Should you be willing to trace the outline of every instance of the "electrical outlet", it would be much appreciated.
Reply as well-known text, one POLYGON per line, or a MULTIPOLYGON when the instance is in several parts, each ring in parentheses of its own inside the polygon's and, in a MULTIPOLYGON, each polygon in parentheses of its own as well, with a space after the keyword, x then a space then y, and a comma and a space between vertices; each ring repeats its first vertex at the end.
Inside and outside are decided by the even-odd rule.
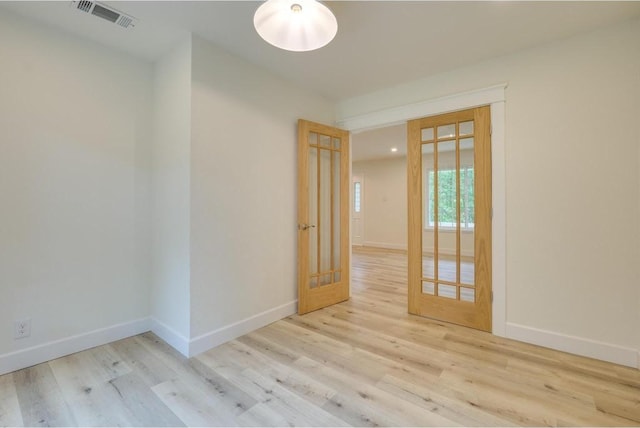
POLYGON ((27 318, 23 319, 14 321, 14 339, 19 339, 29 337, 31 332, 31 318, 27 318))

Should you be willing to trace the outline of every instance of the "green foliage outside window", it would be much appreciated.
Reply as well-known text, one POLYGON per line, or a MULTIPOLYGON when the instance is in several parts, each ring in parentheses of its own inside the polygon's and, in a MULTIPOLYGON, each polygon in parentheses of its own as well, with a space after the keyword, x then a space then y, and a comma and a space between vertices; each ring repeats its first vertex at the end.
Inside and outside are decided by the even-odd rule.
MULTIPOLYGON (((438 226, 446 228, 455 228, 457 223, 456 200, 456 169, 450 170, 442 170, 438 171, 438 226)), ((473 167, 462 167, 460 171, 460 220, 461 228, 473 228, 474 224, 474 172, 473 167)), ((428 196, 428 223, 429 227, 434 227, 435 223, 434 200, 434 193, 435 175, 434 171, 429 171, 427 180, 428 196)))

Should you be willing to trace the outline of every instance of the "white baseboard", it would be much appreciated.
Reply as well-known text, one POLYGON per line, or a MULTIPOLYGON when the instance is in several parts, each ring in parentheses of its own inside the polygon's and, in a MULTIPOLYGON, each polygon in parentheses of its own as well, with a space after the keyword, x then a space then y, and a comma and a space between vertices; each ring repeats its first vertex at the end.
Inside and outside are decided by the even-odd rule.
POLYGON ((367 247, 371 247, 388 249, 403 250, 407 251, 407 246, 402 244, 397 244, 380 242, 370 241, 363 241, 363 246, 367 247))
POLYGON ((506 323, 506 337, 524 342, 583 356, 614 363, 635 368, 640 368, 640 351, 630 348, 580 337, 562 334, 512 323, 506 323))
POLYGON ((163 323, 156 318, 152 317, 150 321, 150 330, 168 344, 185 356, 189 357, 189 339, 183 336, 172 328, 163 323))
MULTIPOLYGON (((441 254, 451 256, 456 256, 456 252, 455 248, 439 248, 439 254, 441 254)), ((466 257, 473 257, 474 255, 473 251, 461 251, 461 256, 466 257)), ((426 248, 423 250, 423 254, 428 254, 433 255, 434 253, 434 248, 426 248)))
POLYGON ((149 317, 128 322, 57 340, 20 350, 0 355, 0 375, 15 371, 88 349, 149 331, 150 323, 149 317))
MULTIPOLYGON (((389 249, 402 250, 406 251, 408 246, 401 244, 387 243, 383 242, 369 241, 364 241, 362 246, 389 249)), ((457 254, 454 248, 440 248, 439 254, 454 256, 457 254)), ((473 257, 473 253, 466 251, 462 251, 460 256, 467 257, 473 257)), ((426 248, 424 252, 433 254, 433 248, 426 248)))
POLYGON ((187 357, 193 356, 293 314, 297 312, 297 300, 279 306, 197 337, 190 340, 155 318, 144 318, 49 342, 39 345, 0 355, 0 375, 8 373, 88 349, 147 332, 152 331, 171 346, 187 357))
POLYGON ((190 357, 201 353, 255 330, 296 313, 297 309, 297 300, 295 300, 231 324, 194 338, 190 340, 189 349, 188 353, 190 357))
MULTIPOLYGON (((296 313, 298 301, 293 301, 189 340, 161 322, 156 319, 145 318, 123 323, 16 351, 0 355, 0 375, 15 371, 88 349, 140 334, 151 330, 167 343, 186 356, 193 356, 296 313)), ((512 323, 506 323, 506 337, 532 344, 640 369, 640 351, 631 348, 553 332, 512 323)))

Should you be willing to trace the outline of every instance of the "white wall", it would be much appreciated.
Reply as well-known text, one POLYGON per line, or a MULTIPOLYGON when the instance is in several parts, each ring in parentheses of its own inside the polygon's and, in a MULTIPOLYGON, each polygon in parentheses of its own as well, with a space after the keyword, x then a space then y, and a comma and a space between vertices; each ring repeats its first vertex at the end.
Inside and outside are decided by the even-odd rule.
MULTIPOLYGON (((190 209, 191 119, 191 36, 155 64, 154 87, 154 109, 153 184, 153 207, 152 211, 153 237, 152 253, 153 259, 152 291, 151 295, 152 315, 157 323, 161 323, 159 334, 174 346, 190 338, 190 209)), ((157 324, 153 329, 158 330, 157 324)))
POLYGON ((149 215, 149 182, 148 165, 152 65, 17 17, 5 10, 0 17, 0 182, 0 361, 6 353, 148 317, 149 310, 149 229, 145 224, 149 215), (32 337, 13 341, 13 319, 32 317, 32 337))
MULTIPOLYGON (((354 175, 359 175, 364 177, 363 193, 361 201, 361 207, 364 219, 363 238, 363 245, 397 249, 407 249, 407 174, 405 157, 395 157, 397 158, 381 159, 353 162, 352 169, 354 175)), ((356 140, 358 136, 354 135, 352 139, 356 140)))
POLYGON ((600 342, 626 349, 638 348, 640 341, 640 313, 638 306, 640 274, 639 185, 640 163, 638 157, 640 138, 637 122, 640 114, 640 22, 634 21, 418 81, 351 99, 338 104, 338 118, 342 119, 423 100, 508 82, 506 103, 507 307, 507 324, 533 333, 535 328, 561 337, 574 336, 581 340, 600 342))
MULTIPOLYGON (((353 162, 353 175, 359 175, 365 177, 363 189, 362 208, 364 226, 363 237, 363 245, 375 247, 406 250, 408 237, 407 222, 407 176, 406 157, 402 156, 353 162)), ((439 234, 439 254, 456 255, 456 231, 440 229, 439 234)), ((473 233, 462 230, 461 236, 461 255, 466 256, 473 256, 474 246, 473 233)), ((423 248, 426 253, 433 253, 434 249, 433 240, 434 234, 433 229, 423 229, 423 248)), ((429 165, 433 166, 433 155, 425 153, 423 164, 426 170, 429 165)), ((448 163, 441 153, 440 165, 444 168, 455 168, 455 162, 448 163)), ((361 140, 357 134, 353 136, 354 144, 367 144, 366 140, 361 140)), ((462 159, 472 159, 472 155, 462 153, 462 159)))
MULTIPOLYGON (((332 123, 334 105, 196 38, 190 56, 188 42, 159 61, 155 75, 151 65, 3 12, 0 18, 0 128, 0 360, 10 352, 135 321, 153 314, 171 332, 191 341, 200 337, 279 308, 289 309, 296 298, 295 259, 296 118, 332 123), (18 341, 12 340, 12 321, 24 317, 33 317, 32 337, 18 341), (150 197, 151 163, 155 192, 150 197)), ((640 113, 640 25, 638 21, 353 99, 337 105, 340 118, 507 81, 507 147, 508 319, 509 323, 640 349, 640 256, 640 134, 636 123, 640 113)))
POLYGON ((193 338, 278 307, 292 308, 296 297, 296 138, 296 120, 301 118, 333 124, 333 105, 325 100, 268 73, 225 52, 204 40, 194 37, 193 46, 191 189, 191 334, 193 338))
POLYGON ((194 353, 238 333, 291 313, 296 305, 296 122, 299 117, 332 124, 333 104, 230 55, 202 40, 190 38, 155 64, 141 62, 3 13, 0 31, 0 77, 4 83, 0 88, 0 193, 4 203, 0 216, 0 269, 2 285, 0 304, 0 373, 22 367, 152 328, 182 353, 194 353), (16 341, 11 338, 13 319, 33 317, 32 338, 16 341), (221 330, 225 332, 198 342, 198 336, 221 330), (40 344, 39 351, 11 352, 40 344))

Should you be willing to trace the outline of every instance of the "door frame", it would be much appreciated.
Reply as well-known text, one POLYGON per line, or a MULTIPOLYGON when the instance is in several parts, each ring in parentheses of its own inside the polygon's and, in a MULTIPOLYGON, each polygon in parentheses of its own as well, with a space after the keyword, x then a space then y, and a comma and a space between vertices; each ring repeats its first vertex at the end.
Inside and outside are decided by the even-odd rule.
POLYGON ((409 120, 487 105, 490 105, 492 130, 491 135, 492 177, 492 289, 493 293, 492 314, 492 334, 506 338, 506 180, 505 135, 505 107, 507 82, 476 90, 438 98, 427 99, 421 102, 387 109, 366 114, 337 120, 337 126, 354 134, 365 131, 405 123, 409 120))

